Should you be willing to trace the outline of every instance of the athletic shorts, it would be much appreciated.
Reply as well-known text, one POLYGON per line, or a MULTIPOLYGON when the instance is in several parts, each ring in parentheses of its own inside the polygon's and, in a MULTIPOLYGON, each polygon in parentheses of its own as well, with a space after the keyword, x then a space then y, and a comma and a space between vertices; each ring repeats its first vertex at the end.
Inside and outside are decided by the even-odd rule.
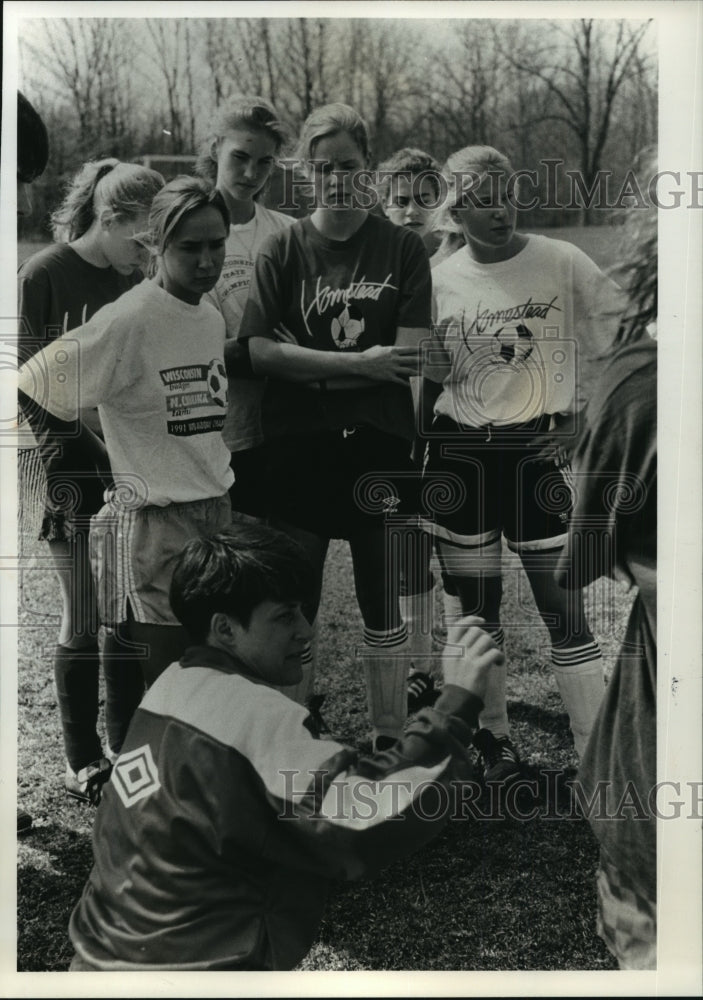
POLYGON ((550 417, 546 416, 526 424, 502 428, 465 428, 445 416, 437 416, 433 423, 423 470, 422 512, 423 524, 438 540, 466 549, 494 546, 504 534, 510 549, 520 552, 536 552, 559 548, 564 544, 572 502, 571 492, 562 472, 553 464, 536 458, 540 449, 527 444, 533 437, 548 430, 550 417))
POLYGON ((630 970, 656 970, 656 940, 657 934, 656 901, 648 898, 622 870, 616 866, 607 853, 601 848, 600 864, 597 874, 598 901, 597 932, 618 962, 621 969, 630 970))
POLYGON ((40 448, 18 450, 18 493, 21 531, 31 530, 33 535, 43 541, 70 541, 78 532, 88 534, 90 518, 99 511, 104 501, 105 485, 93 465, 74 452, 68 459, 52 455, 49 461, 44 458, 40 448))
POLYGON ((183 503, 127 509, 112 502, 107 502, 92 519, 90 529, 90 550, 101 624, 113 627, 126 620, 128 606, 135 620, 142 623, 165 625, 179 625, 169 604, 169 588, 176 558, 188 540, 231 527, 231 508, 228 494, 219 497, 183 503))
POLYGON ((399 521, 404 517, 417 519, 420 475, 410 460, 411 443, 406 440, 367 426, 358 426, 336 431, 329 431, 314 435, 280 437, 268 443, 268 473, 269 509, 272 520, 285 522, 326 538, 348 539, 360 532, 383 528, 390 514, 399 521))
POLYGON ((266 445, 262 444, 253 448, 243 450, 232 453, 230 462, 235 478, 229 492, 233 513, 240 513, 256 518, 267 519, 269 509, 269 492, 266 487, 267 466, 266 445))

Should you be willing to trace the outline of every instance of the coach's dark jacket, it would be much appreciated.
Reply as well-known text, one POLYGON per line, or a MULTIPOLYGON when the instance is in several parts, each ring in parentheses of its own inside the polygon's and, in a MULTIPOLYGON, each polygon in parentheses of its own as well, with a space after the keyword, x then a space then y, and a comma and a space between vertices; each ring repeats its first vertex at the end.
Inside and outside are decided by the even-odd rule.
POLYGON ((307 711, 277 691, 244 677, 236 663, 220 650, 204 647, 190 650, 154 683, 137 712, 98 811, 94 833, 94 868, 70 922, 70 936, 80 960, 99 970, 283 970, 293 968, 307 953, 318 931, 329 878, 357 879, 420 847, 446 823, 450 798, 443 790, 455 774, 483 703, 460 687, 446 686, 435 708, 420 713, 397 750, 365 758, 335 742, 315 740, 306 726, 307 711))

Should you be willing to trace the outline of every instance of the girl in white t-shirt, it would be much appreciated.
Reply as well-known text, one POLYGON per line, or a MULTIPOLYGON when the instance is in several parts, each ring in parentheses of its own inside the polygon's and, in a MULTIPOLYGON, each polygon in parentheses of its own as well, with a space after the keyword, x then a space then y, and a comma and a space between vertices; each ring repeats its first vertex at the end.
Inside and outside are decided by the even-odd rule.
POLYGON ((215 308, 200 299, 217 283, 224 258, 229 216, 220 195, 199 179, 180 176, 166 185, 153 201, 146 238, 152 244, 156 274, 96 313, 90 321, 36 354, 20 371, 20 389, 39 403, 52 422, 75 420, 77 404, 98 407, 114 483, 103 508, 92 519, 89 534, 101 622, 120 631, 143 649, 142 668, 147 686, 184 649, 184 632, 171 611, 168 596, 172 563, 188 538, 227 526, 232 518, 228 492, 233 477, 221 432, 228 398, 224 362, 224 321, 215 308))
POLYGON ((259 199, 267 185, 286 138, 286 133, 274 107, 262 97, 239 95, 228 99, 215 113, 200 147, 197 172, 217 187, 228 209, 231 221, 221 276, 208 298, 222 312, 226 325, 225 361, 228 372, 229 403, 223 433, 224 440, 232 454, 231 463, 235 478, 230 494, 233 511, 256 517, 264 517, 267 512, 267 497, 263 487, 264 441, 261 419, 261 403, 265 384, 262 378, 253 378, 244 341, 237 341, 256 256, 264 240, 292 225, 293 218, 265 207, 259 199))
MULTIPOLYGON (((444 170, 450 190, 445 209, 449 224, 462 233, 467 243, 433 269, 434 353, 425 369, 425 412, 434 412, 425 465, 427 488, 441 484, 445 493, 427 525, 434 532, 441 558, 461 597, 463 612, 483 616, 487 629, 502 641, 503 625, 525 627, 524 620, 500 623, 502 587, 501 538, 520 556, 542 620, 550 633, 552 667, 569 714, 577 752, 582 754, 604 691, 601 652, 586 623, 581 593, 561 590, 552 575, 566 537, 571 495, 565 478, 564 447, 597 373, 597 360, 612 346, 624 308, 624 293, 583 253, 570 243, 516 232, 515 178, 508 159, 490 147, 468 147, 450 157, 444 170)), ((510 779, 519 773, 519 758, 511 741, 506 706, 506 666, 492 670, 478 739, 488 780, 510 779)))

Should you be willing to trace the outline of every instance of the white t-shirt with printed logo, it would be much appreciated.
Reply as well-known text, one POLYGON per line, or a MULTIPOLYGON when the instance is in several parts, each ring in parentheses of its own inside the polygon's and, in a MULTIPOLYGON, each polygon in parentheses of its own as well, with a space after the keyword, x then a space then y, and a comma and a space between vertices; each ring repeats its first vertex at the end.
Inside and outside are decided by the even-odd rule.
POLYGON ((223 495, 233 482, 229 452, 221 436, 227 404, 227 383, 223 357, 225 333, 223 317, 208 303, 193 305, 181 301, 150 280, 143 282, 97 312, 88 323, 57 339, 20 369, 19 387, 61 420, 75 419, 79 408, 97 405, 116 487, 116 502, 135 507, 194 501, 223 495))
MULTIPOLYGON (((585 254, 571 243, 530 234, 523 249, 509 260, 487 264, 477 263, 464 247, 433 269, 434 337, 451 359, 451 373, 446 377, 434 411, 467 427, 502 426, 524 423, 542 415, 582 409, 598 371, 598 359, 610 350, 626 306, 626 294, 585 254)), ((433 378, 432 358, 424 369, 425 376, 433 378)))
MULTIPOLYGON (((226 338, 235 340, 238 336, 248 296, 255 258, 262 244, 268 237, 285 229, 296 220, 255 203, 255 215, 249 222, 241 225, 232 225, 226 243, 226 253, 221 275, 215 287, 206 297, 223 315, 226 325, 226 338)), ((265 383, 263 379, 229 378, 229 404, 222 436, 231 452, 253 448, 264 440, 261 422, 261 406, 265 383)))

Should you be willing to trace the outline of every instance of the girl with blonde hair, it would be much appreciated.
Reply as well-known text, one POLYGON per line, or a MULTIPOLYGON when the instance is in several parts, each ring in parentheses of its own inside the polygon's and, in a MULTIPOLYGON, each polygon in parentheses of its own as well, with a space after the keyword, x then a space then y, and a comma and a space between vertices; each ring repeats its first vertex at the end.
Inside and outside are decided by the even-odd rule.
MULTIPOLYGON (((54 674, 67 760, 65 782, 68 794, 84 801, 92 774, 108 765, 97 732, 99 659, 96 603, 88 559, 88 527, 90 516, 99 510, 109 468, 97 412, 79 401, 80 419, 57 435, 46 423, 32 429, 23 420, 20 427, 23 444, 19 454, 20 531, 36 531, 35 516, 41 517, 40 539, 47 542, 59 581, 62 600, 62 617, 54 659, 54 674)), ((141 239, 151 202, 164 183, 160 173, 112 158, 84 164, 69 182, 63 202, 51 217, 55 241, 29 258, 19 267, 19 360, 23 362, 60 336, 70 333, 141 280, 146 258, 141 239)), ((125 648, 114 634, 106 635, 102 655, 106 684, 107 753, 119 749, 128 721, 142 693, 140 672, 132 650, 125 648)))
MULTIPOLYGON (((435 537, 441 560, 460 597, 463 614, 478 614, 499 643, 503 643, 504 627, 524 626, 524 620, 501 622, 502 574, 502 539, 519 557, 550 639, 553 672, 569 714, 576 750, 582 755, 603 695, 604 683, 601 652, 586 622, 580 589, 568 592, 558 587, 552 574, 566 538, 571 496, 566 457, 574 426, 598 376, 599 361, 615 340, 626 300, 621 289, 573 244, 517 231, 515 174, 507 157, 491 147, 471 146, 450 156, 444 170, 450 193, 444 211, 448 224, 462 235, 467 243, 433 269, 435 363, 425 366, 425 410, 433 413, 424 472, 429 479, 443 477, 454 486, 455 500, 436 510, 427 525, 435 537)), ((506 664, 492 668, 477 738, 487 781, 513 780, 519 773, 519 755, 511 739, 506 700, 506 664)))
MULTIPOLYGON (((298 153, 314 189, 315 211, 271 239, 258 254, 240 337, 248 338, 253 370, 268 377, 263 404, 263 422, 269 448, 268 508, 273 521, 302 543, 316 570, 316 595, 306 611, 312 621, 316 614, 329 539, 346 538, 350 544, 357 598, 365 626, 361 660, 365 674, 370 715, 376 744, 390 743, 401 734, 407 710, 406 678, 412 653, 398 606, 398 569, 389 559, 388 514, 398 523, 417 512, 411 448, 414 437, 414 418, 409 379, 418 372, 418 349, 430 323, 430 275, 427 255, 419 235, 368 212, 359 196, 360 185, 368 178, 369 138, 365 122, 352 107, 334 103, 314 111, 303 124, 298 153)), ((305 699, 304 684, 295 694, 305 699)))
MULTIPOLYGON (((20 389, 42 409, 34 418, 69 427, 76 420, 78 405, 98 407, 112 479, 103 504, 90 520, 90 546, 101 623, 124 636, 139 656, 142 673, 140 692, 185 648, 184 634, 171 610, 168 597, 171 568, 178 552, 189 538, 228 526, 231 518, 228 490, 232 482, 228 451, 221 436, 228 397, 224 364, 224 320, 210 304, 200 301, 219 279, 230 218, 220 196, 199 178, 181 177, 170 182, 154 197, 145 238, 154 255, 153 275, 95 313, 85 325, 58 339, 25 364, 20 372, 20 389)), ((87 775, 88 793, 96 797, 109 774, 109 761, 103 760, 87 775)))

